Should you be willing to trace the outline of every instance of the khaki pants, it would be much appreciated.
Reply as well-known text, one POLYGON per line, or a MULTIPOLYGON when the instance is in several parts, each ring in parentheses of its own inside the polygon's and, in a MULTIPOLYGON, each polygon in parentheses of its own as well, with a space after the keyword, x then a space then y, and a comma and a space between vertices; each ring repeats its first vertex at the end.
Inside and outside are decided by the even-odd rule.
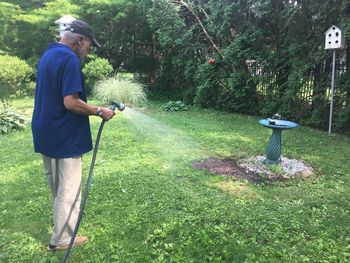
POLYGON ((54 223, 50 244, 55 246, 68 244, 74 231, 80 209, 82 174, 82 165, 81 156, 71 158, 57 159, 52 158, 42 155, 46 175, 52 194, 53 219, 54 223))

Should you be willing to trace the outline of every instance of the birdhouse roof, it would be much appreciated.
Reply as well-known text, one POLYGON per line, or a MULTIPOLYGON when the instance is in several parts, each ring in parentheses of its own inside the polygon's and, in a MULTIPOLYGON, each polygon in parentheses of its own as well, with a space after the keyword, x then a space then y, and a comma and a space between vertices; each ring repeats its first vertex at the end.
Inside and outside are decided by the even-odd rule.
POLYGON ((331 31, 335 30, 332 28, 336 28, 334 29, 339 31, 340 31, 342 30, 338 27, 334 25, 333 25, 324 33, 326 34, 330 31, 331 31))
POLYGON ((70 15, 65 15, 63 16, 59 19, 54 22, 57 24, 66 24, 71 22, 77 19, 70 15))

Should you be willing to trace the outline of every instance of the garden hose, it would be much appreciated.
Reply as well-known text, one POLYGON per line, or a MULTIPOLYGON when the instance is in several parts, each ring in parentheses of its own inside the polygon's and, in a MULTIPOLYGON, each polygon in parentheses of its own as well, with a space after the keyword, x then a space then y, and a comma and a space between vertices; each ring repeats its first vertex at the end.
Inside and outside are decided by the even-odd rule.
MULTIPOLYGON (((83 198, 81 204, 80 210, 75 228, 69 244, 63 258, 61 262, 64 263, 67 261, 69 255, 74 243, 75 238, 77 234, 82 217, 87 199, 88 193, 91 185, 91 181, 96 159, 98 149, 101 135, 104 125, 106 121, 104 120, 103 120, 100 125, 97 136, 93 153, 92 161, 91 162, 89 174, 86 185, 83 198)), ((125 105, 123 103, 113 102, 110 108, 110 109, 114 111, 117 107, 119 111, 123 111, 125 109, 125 105)))

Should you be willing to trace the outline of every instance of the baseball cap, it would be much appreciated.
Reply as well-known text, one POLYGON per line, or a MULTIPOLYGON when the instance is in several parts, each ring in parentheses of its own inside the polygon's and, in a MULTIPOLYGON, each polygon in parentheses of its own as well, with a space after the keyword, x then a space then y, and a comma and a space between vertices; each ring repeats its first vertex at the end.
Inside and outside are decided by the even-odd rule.
POLYGON ((93 44, 93 46, 100 47, 102 47, 101 46, 97 40, 93 31, 90 25, 87 23, 81 20, 74 20, 66 26, 65 31, 70 31, 73 33, 79 34, 84 36, 90 38, 93 44))

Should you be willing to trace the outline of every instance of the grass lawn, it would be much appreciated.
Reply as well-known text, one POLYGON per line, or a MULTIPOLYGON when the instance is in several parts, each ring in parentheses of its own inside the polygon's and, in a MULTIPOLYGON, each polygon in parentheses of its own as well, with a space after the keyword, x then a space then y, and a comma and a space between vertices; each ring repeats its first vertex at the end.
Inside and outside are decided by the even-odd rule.
MULTIPOLYGON (((255 185, 229 177, 219 176, 192 168, 192 161, 207 157, 245 157, 263 154, 271 131, 258 124, 258 118, 212 111, 191 109, 185 112, 164 112, 152 103, 144 112, 126 111, 105 125, 98 154, 90 193, 79 233, 91 239, 86 245, 72 250, 69 262, 185 262, 350 262, 350 137, 333 135, 303 127, 289 131, 283 132, 283 155, 289 158, 303 160, 312 166, 317 173, 309 179, 298 179, 266 185, 255 185)), ((0 136, 0 262, 60 262, 63 252, 46 253, 52 221, 49 190, 45 180, 40 156, 33 153, 31 130, 27 129, 21 132, 0 136)), ((14 101, 14 107, 25 110, 29 116, 34 102, 30 97, 14 101)), ((84 157, 84 176, 86 180, 91 158, 91 153, 84 157)), ((95 137, 100 123, 99 118, 91 117, 92 131, 95 137)))

